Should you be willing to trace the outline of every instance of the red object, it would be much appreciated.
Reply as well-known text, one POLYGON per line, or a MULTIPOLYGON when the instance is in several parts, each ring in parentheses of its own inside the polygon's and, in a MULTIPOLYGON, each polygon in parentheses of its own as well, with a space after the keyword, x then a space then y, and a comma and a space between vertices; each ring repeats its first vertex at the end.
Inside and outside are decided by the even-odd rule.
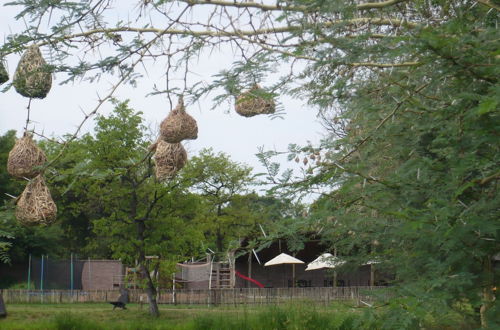
POLYGON ((235 270, 235 274, 239 277, 243 279, 251 282, 257 285, 258 287, 263 288, 264 288, 264 285, 258 281, 249 277, 246 276, 242 274, 235 270))

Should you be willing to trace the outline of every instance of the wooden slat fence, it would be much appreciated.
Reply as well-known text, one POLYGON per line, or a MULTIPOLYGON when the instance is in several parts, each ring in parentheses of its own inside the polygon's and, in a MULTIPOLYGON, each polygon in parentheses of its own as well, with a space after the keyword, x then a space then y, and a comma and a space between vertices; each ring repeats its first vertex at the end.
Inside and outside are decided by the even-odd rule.
MULTIPOLYGON (((321 303, 342 300, 353 300, 369 302, 374 298, 369 292, 376 290, 381 294, 386 287, 323 287, 313 288, 242 288, 228 289, 194 290, 178 289, 174 292, 170 289, 161 289, 158 295, 158 302, 162 304, 176 304, 195 305, 199 304, 218 305, 263 304, 277 304, 296 301, 309 301, 321 303)), ((98 290, 94 291, 72 290, 29 290, 9 290, 2 290, 4 303, 62 303, 103 302, 116 301, 120 293, 116 290, 98 290)), ((142 302, 148 302, 144 290, 130 290, 130 302, 139 303, 142 295, 142 302)))

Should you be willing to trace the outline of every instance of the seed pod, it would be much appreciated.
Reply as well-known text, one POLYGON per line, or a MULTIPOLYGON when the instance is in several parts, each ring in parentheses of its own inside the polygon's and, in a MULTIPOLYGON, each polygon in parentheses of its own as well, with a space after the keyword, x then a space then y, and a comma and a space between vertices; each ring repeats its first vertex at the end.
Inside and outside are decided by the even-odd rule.
POLYGON ((22 56, 14 74, 13 80, 13 84, 17 92, 23 96, 33 98, 40 98, 42 99, 46 97, 51 88, 52 82, 52 76, 48 69, 46 61, 43 58, 39 48, 35 45, 31 45, 22 56))
POLYGON ((308 160, 307 157, 304 157, 303 162, 304 165, 307 165, 308 164, 308 160))

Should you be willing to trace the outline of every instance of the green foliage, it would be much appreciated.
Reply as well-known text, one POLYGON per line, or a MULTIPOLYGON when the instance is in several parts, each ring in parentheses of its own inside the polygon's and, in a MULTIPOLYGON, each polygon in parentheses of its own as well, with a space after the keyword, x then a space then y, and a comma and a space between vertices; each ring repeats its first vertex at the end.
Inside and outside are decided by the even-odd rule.
POLYGON ((253 181, 250 167, 231 161, 229 157, 223 153, 214 154, 213 149, 203 149, 198 156, 193 156, 182 172, 184 178, 192 187, 193 191, 199 193, 203 198, 204 211, 203 218, 199 219, 200 228, 204 231, 207 238, 215 243, 216 252, 224 253, 230 241, 243 237, 255 224, 255 215, 251 216, 247 207, 242 207, 246 199, 240 195, 246 192, 253 181))

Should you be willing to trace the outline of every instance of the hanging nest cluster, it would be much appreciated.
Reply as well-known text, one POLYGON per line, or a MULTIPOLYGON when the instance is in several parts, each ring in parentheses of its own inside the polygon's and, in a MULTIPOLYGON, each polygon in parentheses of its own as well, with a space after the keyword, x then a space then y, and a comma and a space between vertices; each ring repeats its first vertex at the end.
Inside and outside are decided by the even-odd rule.
POLYGON ((250 117, 261 114, 270 114, 275 113, 276 107, 274 100, 272 99, 263 98, 262 95, 264 91, 260 86, 256 84, 249 90, 243 93, 236 98, 236 102, 235 109, 238 114, 245 117, 250 117))
POLYGON ((0 58, 0 85, 8 81, 9 79, 8 73, 4 64, 2 60, 0 58))
POLYGON ((198 135, 198 127, 195 119, 186 113, 184 104, 182 96, 179 99, 178 104, 162 122, 160 126, 160 130, 161 138, 165 141, 169 143, 178 143, 183 140, 190 139, 196 139, 198 135))
POLYGON ((13 148, 9 153, 7 165, 7 170, 10 175, 19 178, 32 178, 36 176, 40 173, 40 168, 47 160, 47 159, 44 153, 36 144, 33 140, 31 134, 25 134, 23 137, 17 140, 13 148))
POLYGON ((159 139, 156 144, 156 151, 154 157, 156 168, 156 176, 159 181, 161 181, 173 178, 178 171, 183 168, 186 163, 187 159, 187 154, 182 144, 178 143, 169 143, 159 139))
POLYGON ((15 214, 16 217, 19 222, 25 225, 35 225, 39 224, 48 225, 52 223, 56 220, 57 208, 52 198, 49 190, 42 175, 40 174, 30 181, 27 186, 26 186, 17 203, 15 214))
POLYGON ((50 90, 52 83, 52 76, 47 67, 47 63, 43 58, 39 48, 35 45, 31 45, 22 56, 14 74, 13 79, 13 84, 17 92, 23 96, 31 98, 45 98, 50 90))

